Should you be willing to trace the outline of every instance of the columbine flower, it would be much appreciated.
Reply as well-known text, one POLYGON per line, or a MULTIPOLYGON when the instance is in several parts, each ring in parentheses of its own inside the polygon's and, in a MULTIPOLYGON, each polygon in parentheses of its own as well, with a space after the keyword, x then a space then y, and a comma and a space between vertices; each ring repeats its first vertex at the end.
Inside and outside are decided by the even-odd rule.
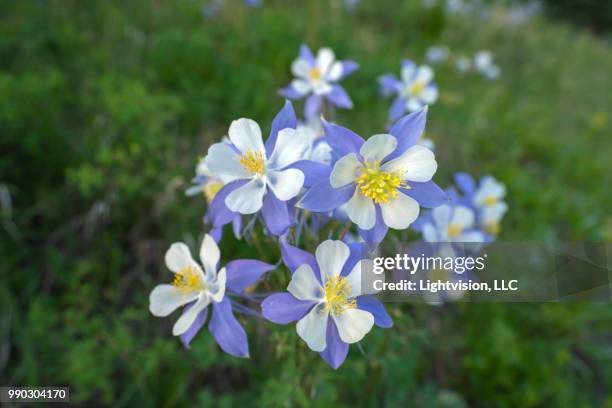
POLYGON ((383 239, 389 227, 396 229, 406 229, 419 215, 419 204, 425 207, 434 207, 446 201, 447 196, 431 179, 437 168, 434 153, 425 147, 416 144, 424 129, 426 114, 426 109, 401 118, 389 131, 389 134, 374 135, 366 141, 348 129, 329 123, 324 124, 326 138, 338 158, 329 177, 310 188, 297 206, 315 212, 327 212, 332 211, 346 203, 344 209, 351 221, 358 225, 360 233, 367 243, 378 243, 383 239))
POLYGON ((483 50, 476 53, 474 57, 474 68, 479 72, 485 75, 489 79, 495 79, 499 76, 501 71, 499 67, 493 63, 493 57, 490 51, 483 50))
POLYGON ((478 186, 471 176, 465 173, 459 173, 454 176, 457 185, 466 196, 462 199, 475 210, 477 214, 477 225, 492 236, 498 235, 500 228, 500 222, 508 208, 507 204, 503 201, 506 193, 506 189, 504 185, 491 176, 486 176, 481 179, 478 186))
POLYGON ((283 324, 297 321, 297 333, 313 351, 318 352, 329 365, 336 369, 342 364, 348 354, 348 345, 360 341, 371 329, 374 324, 385 329, 393 324, 380 301, 364 294, 371 291, 362 286, 362 269, 369 262, 361 259, 362 246, 355 244, 349 246, 341 241, 327 240, 319 245, 314 256, 306 252, 285 243, 281 243, 281 251, 284 263, 294 273, 287 288, 288 292, 271 295, 262 302, 262 312, 264 317, 273 322, 283 324))
POLYGON ((205 323, 208 312, 208 306, 212 304, 213 309, 209 328, 219 346, 227 353, 240 357, 248 357, 248 345, 246 333, 233 314, 230 301, 225 290, 240 293, 253 284, 265 273, 275 268, 274 266, 255 260, 243 260, 230 262, 224 269, 217 270, 220 252, 213 238, 206 234, 200 249, 200 257, 204 270, 192 257, 188 247, 183 243, 173 243, 165 255, 166 266, 175 274, 173 284, 162 284, 155 287, 151 293, 149 309, 154 316, 161 317, 168 316, 178 308, 184 305, 183 313, 173 326, 172 333, 176 336, 180 336, 183 343, 187 346, 205 323))
POLYGON ((485 242, 485 235, 480 231, 476 229, 475 216, 474 212, 470 208, 460 205, 444 204, 433 209, 427 220, 422 223, 422 229, 423 237, 426 242, 485 242))
POLYGON ((303 138, 297 137, 295 112, 288 101, 285 106, 274 119, 270 135, 264 146, 260 127, 255 121, 243 118, 233 121, 228 132, 231 143, 218 143, 211 146, 205 159, 205 163, 212 172, 228 182, 217 194, 211 205, 211 216, 215 225, 225 225, 236 214, 254 214, 261 211, 268 230, 275 235, 281 235, 292 223, 287 202, 297 196, 304 183, 304 174, 302 170, 290 167, 303 157, 309 146, 303 138))
POLYGON ((449 51, 448 47, 444 46, 430 46, 426 52, 426 60, 432 64, 436 64, 440 63, 444 61, 448 58, 449 51))
POLYGON ((352 108, 352 101, 346 92, 337 82, 356 70, 358 66, 354 61, 336 61, 334 53, 330 48, 321 48, 318 52, 316 60, 307 45, 302 45, 299 57, 293 61, 291 69, 296 78, 292 81, 290 85, 280 90, 280 94, 291 99, 299 99, 308 95, 305 105, 305 117, 310 120, 319 116, 321 112, 323 98, 333 105, 342 108, 352 108))
POLYGON ((390 108, 389 116, 393 122, 406 112, 414 112, 436 102, 438 95, 438 89, 436 85, 433 81, 434 73, 432 68, 426 65, 422 65, 417 67, 415 63, 409 60, 404 60, 402 64, 401 77, 401 81, 391 74, 387 74, 380 77, 379 82, 381 89, 381 93, 385 96, 396 95, 396 98, 390 108))
POLYGON ((203 158, 198 161, 196 168, 196 175, 192 181, 193 185, 188 188, 184 193, 188 196, 194 196, 202 193, 207 202, 210 203, 216 194, 225 184, 220 178, 209 170, 203 158))

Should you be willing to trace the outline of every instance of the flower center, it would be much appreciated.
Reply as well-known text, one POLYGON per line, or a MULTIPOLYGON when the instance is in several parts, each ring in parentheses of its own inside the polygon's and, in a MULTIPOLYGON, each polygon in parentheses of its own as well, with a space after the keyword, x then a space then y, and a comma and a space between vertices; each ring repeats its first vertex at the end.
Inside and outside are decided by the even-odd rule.
POLYGON ((183 268, 179 273, 175 273, 174 281, 171 283, 176 287, 183 293, 190 293, 203 290, 205 288, 205 284, 202 280, 200 275, 197 270, 190 266, 183 268))
POLYGON ((215 196, 218 192, 223 186, 224 184, 221 182, 210 182, 203 185, 203 193, 206 199, 209 203, 213 200, 215 196))
POLYGON ((450 224, 448 227, 447 232, 449 237, 456 237, 462 233, 463 229, 464 228, 460 225, 456 224, 450 224))
POLYGON ((240 164, 247 170, 252 173, 259 174, 263 174, 265 170, 265 162, 264 153, 260 151, 256 152, 249 150, 241 156, 240 160, 240 164))
POLYGON ((415 96, 420 96, 418 95, 422 94, 425 89, 427 84, 425 82, 421 81, 414 81, 408 88, 408 93, 415 96))
POLYGON ((357 307, 355 299, 349 299, 352 289, 345 277, 337 276, 327 280, 324 285, 325 307, 325 311, 334 316, 340 315, 348 309, 352 309, 357 307))
POLYGON ((322 73, 320 69, 316 67, 314 67, 310 69, 308 73, 309 78, 313 81, 320 81, 322 78, 322 73))
POLYGON ((386 172, 379 169, 380 165, 379 161, 373 162, 366 162, 364 167, 361 168, 361 173, 357 180, 361 193, 366 197, 373 199, 377 203, 385 203, 397 197, 399 194, 397 188, 410 188, 402 179, 401 181, 399 172, 386 172))
POLYGON ((498 198, 496 196, 490 195, 484 198, 483 203, 486 206, 490 206, 494 205, 498 202, 498 198))

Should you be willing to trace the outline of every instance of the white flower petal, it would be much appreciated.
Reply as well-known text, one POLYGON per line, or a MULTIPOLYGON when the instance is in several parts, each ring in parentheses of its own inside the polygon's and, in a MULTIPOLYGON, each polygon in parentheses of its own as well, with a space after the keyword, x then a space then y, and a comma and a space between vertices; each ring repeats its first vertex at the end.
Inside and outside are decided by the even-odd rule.
POLYGON ((296 330, 300 338, 302 338, 307 344, 310 349, 317 352, 323 351, 326 347, 326 341, 327 323, 329 314, 325 312, 323 304, 319 304, 312 308, 310 312, 300 320, 298 322, 296 326, 296 330))
POLYGON ((326 240, 318 246, 315 252, 316 259, 321 273, 322 282, 325 283, 328 278, 332 278, 339 275, 350 254, 349 247, 344 242, 335 240, 326 240))
POLYGON ((343 66, 341 62, 337 61, 336 60, 331 66, 329 71, 326 76, 327 81, 336 81, 341 77, 343 70, 343 66))
POLYGON ((315 276, 314 272, 308 264, 302 264, 293 274, 291 280, 287 288, 288 292, 292 294, 296 298, 300 300, 314 300, 316 301, 322 299, 323 291, 321 284, 315 276))
POLYGON ((496 181, 493 177, 488 176, 483 179, 474 195, 474 202, 481 206, 485 206, 485 203, 488 198, 494 198, 498 200, 504 197, 506 192, 505 185, 496 181))
POLYGON ((504 202, 499 202, 496 204, 484 207, 481 212, 481 219, 482 223, 487 224, 499 222, 505 213, 508 209, 508 205, 504 202))
POLYGON ((355 308, 356 309, 347 309, 341 314, 333 317, 338 330, 339 335, 342 341, 349 344, 355 343, 359 341, 372 329, 374 322, 374 318, 372 314, 366 311, 355 308))
POLYGON ((397 197, 392 199, 388 202, 380 204, 383 220, 388 227, 395 229, 406 229, 411 223, 415 221, 419 213, 419 205, 416 200, 400 192, 397 197))
POLYGON ((373 228, 376 222, 376 211, 374 203, 372 199, 366 197, 360 192, 359 188, 357 188, 352 198, 347 203, 345 209, 347 214, 351 220, 353 222, 358 225, 361 229, 368 230, 373 228))
POLYGON ((432 216, 436 227, 440 229, 446 229, 450 223, 452 210, 449 204, 444 204, 436 207, 432 210, 432 216))
POLYGON ((462 206, 458 206, 454 209, 450 223, 452 225, 456 225, 464 229, 473 227, 475 218, 472 210, 466 207, 462 206))
POLYGON ((207 279, 211 279, 216 276, 217 268, 218 263, 220 259, 220 251, 217 244, 214 240, 210 235, 206 234, 201 244, 199 256, 206 273, 207 279))
POLYGON ((318 52, 316 60, 316 65, 324 76, 328 73, 332 65, 335 60, 335 56, 333 51, 329 48, 321 48, 318 52))
POLYGON ((269 161, 274 169, 281 169, 290 165, 303 158, 311 146, 310 142, 307 138, 302 136, 296 129, 287 128, 279 131, 274 149, 269 161))
POLYGON ((266 184, 259 178, 254 178, 254 179, 230 193, 225 199, 225 203, 230 210, 236 212, 243 214, 251 214, 255 213, 261 209, 263 202, 263 197, 266 191, 266 184))
POLYGON ((265 152, 264 144, 263 143, 261 130, 258 124, 251 119, 241 118, 232 122, 229 129, 228 134, 231 141, 241 153, 245 153, 249 151, 254 152, 265 152))
POLYGON ((455 242, 464 242, 476 243, 483 242, 485 237, 483 233, 479 231, 471 231, 469 232, 463 233, 454 239, 455 242))
POLYGON ((177 273, 181 273, 185 268, 190 267, 194 267, 194 265, 199 268, 199 267, 192 257, 189 248, 183 243, 173 243, 170 247, 166 252, 165 257, 165 262, 167 266, 172 272, 177 273))
POLYGON ((431 104, 435 103, 438 97, 438 88, 434 86, 428 86, 423 92, 420 96, 420 97, 423 102, 427 104, 431 104))
POLYGON ((210 294, 211 300, 217 303, 222 301, 224 297, 225 293, 226 285, 226 269, 224 266, 219 272, 214 283, 213 282, 214 290, 214 294, 212 291, 210 294))
POLYGON ((302 79, 293 79, 291 83, 291 87, 295 89, 298 93, 303 95, 308 93, 312 90, 312 86, 310 82, 302 79))
POLYGON ((199 293, 195 292, 189 293, 184 293, 174 286, 169 284, 162 284, 155 287, 151 293, 149 299, 149 311, 155 316, 160 317, 164 317, 169 315, 179 307, 188 303, 194 300, 198 297, 199 293))
POLYGON ((332 160, 332 148, 328 143, 324 141, 319 141, 321 142, 316 143, 310 155, 310 160, 321 163, 325 164, 330 165, 332 160))
POLYGON ((432 225, 430 224, 426 224, 425 226, 424 224, 422 231, 423 235, 423 239, 427 242, 438 242, 439 240, 438 230, 432 225))
POLYGON ((414 145, 408 149, 399 157, 384 164, 381 169, 385 171, 400 172, 404 180, 419 182, 425 182, 431 180, 437 169, 437 163, 433 152, 425 147, 418 145, 414 145))
POLYGON ((204 189, 203 185, 193 185, 195 186, 191 186, 186 189, 185 194, 187 196, 193 196, 198 195, 203 193, 204 189))
POLYGON ((207 307, 210 302, 209 296, 202 296, 184 313, 183 313, 173 326, 172 332, 174 336, 179 336, 186 332, 191 326, 195 320, 200 311, 207 307))
POLYGON ((411 97, 407 100, 406 105, 406 109, 410 112, 415 112, 421 110, 424 106, 424 105, 420 100, 419 98, 415 97, 411 97))
POLYGON ((292 63, 291 68, 291 72, 292 72, 294 76, 302 78, 308 78, 309 72, 312 67, 311 66, 308 61, 305 60, 300 58, 296 58, 292 63))
POLYGON ((272 190, 277 198, 282 201, 290 200, 298 195, 303 185, 305 176, 301 170, 295 169, 287 169, 282 171, 269 171, 267 174, 268 182, 272 190))
POLYGON ((360 149, 360 153, 364 159, 364 161, 382 161, 384 158, 395 150, 397 146, 397 140, 394 136, 387 134, 376 134, 367 139, 360 149))
POLYGON ((430 82, 433 78, 434 76, 434 72, 432 68, 426 65, 421 65, 417 70, 415 81, 420 81, 418 82, 426 83, 430 82))
POLYGON ((406 64, 402 66, 401 73, 401 78, 403 83, 406 84, 410 84, 414 81, 414 77, 416 70, 416 65, 413 63, 409 63, 411 64, 406 64))
POLYGON ((336 162, 330 176, 330 185, 334 188, 338 188, 354 182, 356 181, 360 174, 360 170, 363 166, 354 153, 349 154, 344 156, 336 162))
POLYGON ((333 90, 332 85, 327 82, 328 81, 322 80, 321 81, 317 81, 313 86, 313 92, 317 95, 323 95, 327 94, 333 90))
POLYGON ((210 171, 220 176, 224 177, 224 182, 228 182, 239 179, 249 178, 250 174, 240 163, 240 156, 232 147, 225 143, 216 143, 211 146, 205 159, 205 162, 210 171))

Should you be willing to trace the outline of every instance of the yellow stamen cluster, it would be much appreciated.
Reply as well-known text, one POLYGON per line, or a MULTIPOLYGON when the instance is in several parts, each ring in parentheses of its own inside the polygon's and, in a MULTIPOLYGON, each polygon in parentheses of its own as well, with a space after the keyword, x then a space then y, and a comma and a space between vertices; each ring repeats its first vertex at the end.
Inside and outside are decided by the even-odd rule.
POLYGON ((218 192, 223 186, 224 184, 221 182, 209 182, 203 185, 203 193, 206 199, 209 203, 213 200, 215 196, 218 192))
POLYGON ((461 225, 455 224, 450 224, 448 227, 447 232, 450 238, 451 237, 455 237, 461 234, 463 230, 463 228, 461 225))
POLYGON ((425 82, 419 81, 415 81, 410 85, 408 89, 408 93, 411 95, 418 96, 423 93, 425 89, 427 84, 425 82))
POLYGON ((325 306, 325 311, 333 316, 337 316, 343 314, 348 309, 353 309, 357 307, 356 300, 354 299, 349 299, 352 289, 345 277, 338 276, 327 279, 324 286, 325 306))
POLYGON ((264 153, 260 151, 256 152, 249 150, 241 156, 240 160, 240 164, 247 170, 252 173, 261 174, 265 173, 265 160, 264 153))
POLYGON ((357 180, 361 193, 366 197, 373 199, 377 203, 385 203, 397 197, 399 194, 397 188, 409 188, 406 183, 401 180, 398 172, 387 172, 379 170, 380 164, 378 160, 373 162, 367 162, 361 170, 361 173, 357 180))
POLYGON ((494 205, 498 202, 498 198, 495 196, 490 195, 486 197, 485 198, 483 202, 485 206, 490 206, 494 205))
POLYGON ((204 288, 204 283, 201 278, 201 275, 192 266, 188 266, 184 268, 178 273, 175 273, 174 281, 171 283, 176 287, 183 293, 189 293, 199 291, 204 288))
POLYGON ((322 73, 320 69, 316 67, 314 67, 310 69, 308 75, 311 80, 316 81, 320 81, 322 78, 322 73))

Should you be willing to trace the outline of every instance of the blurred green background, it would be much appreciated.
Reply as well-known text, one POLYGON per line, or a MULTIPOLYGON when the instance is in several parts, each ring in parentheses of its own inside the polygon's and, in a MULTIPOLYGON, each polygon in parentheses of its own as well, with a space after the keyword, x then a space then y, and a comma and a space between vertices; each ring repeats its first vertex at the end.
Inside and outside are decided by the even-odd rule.
MULTIPOLYGON (((175 318, 157 319, 148 313, 148 294, 155 284, 172 280, 162 260, 168 244, 182 239, 195 249, 203 233, 204 199, 184 197, 197 160, 237 117, 251 117, 266 127, 283 103, 276 90, 290 81, 290 65, 303 41, 312 47, 331 46, 339 58, 357 60, 362 68, 342 82, 355 104, 354 110, 338 112, 337 121, 365 136, 382 131, 389 102, 378 97, 377 75, 398 71, 403 57, 423 62, 427 46, 447 45, 455 55, 490 49, 503 73, 493 82, 475 73, 459 74, 450 62, 435 66, 441 99, 430 110, 427 133, 436 143, 439 171, 434 180, 445 187, 458 170, 480 176, 490 173, 507 185, 510 210, 504 220, 500 239, 530 241, 612 241, 612 179, 610 170, 612 122, 612 53, 610 41, 599 25, 593 30, 539 14, 524 20, 513 18, 513 3, 485 3, 488 13, 451 13, 439 4, 426 8, 421 1, 364 0, 350 13, 342 1, 265 1, 263 8, 248 9, 241 0, 227 1, 215 17, 204 19, 200 0, 130 1, 23 0, 3 2, 0 19, 0 171, 2 214, 0 229, 0 385, 71 386, 71 401, 85 406, 356 406, 612 407, 612 307, 608 304, 457 304, 437 307, 389 304, 396 326, 389 330, 374 329, 363 341, 363 354, 354 346, 344 365, 335 372, 297 338, 294 325, 278 327, 257 319, 243 320, 250 338, 251 360, 240 360, 223 354, 205 329, 186 351, 169 330, 175 318)), ((227 236, 222 245, 223 261, 257 256, 250 247, 227 236)), ((276 262, 279 250, 270 244, 265 260, 276 262)))

